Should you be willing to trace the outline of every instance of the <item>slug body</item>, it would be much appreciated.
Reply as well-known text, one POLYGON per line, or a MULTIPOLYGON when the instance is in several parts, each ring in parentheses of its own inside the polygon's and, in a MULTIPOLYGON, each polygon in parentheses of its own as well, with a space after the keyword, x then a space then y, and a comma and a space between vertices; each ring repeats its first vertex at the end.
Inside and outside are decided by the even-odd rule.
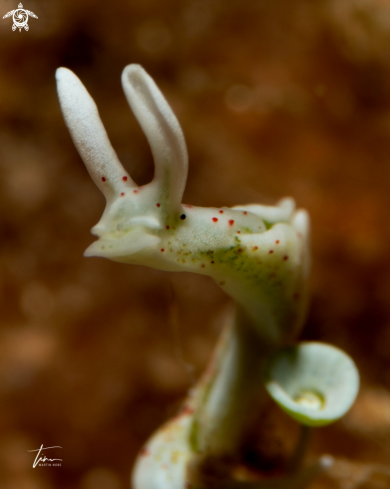
POLYGON ((133 480, 135 489, 185 489, 194 484, 194 461, 212 456, 223 456, 234 452, 251 420, 250 411, 255 413, 265 399, 260 377, 266 355, 293 338, 300 330, 307 306, 307 282, 309 270, 309 220, 306 211, 296 210, 292 199, 284 199, 275 206, 247 205, 230 208, 202 208, 183 204, 182 199, 187 176, 188 158, 183 134, 179 124, 168 104, 150 76, 139 65, 130 65, 123 71, 122 84, 128 101, 150 144, 155 162, 155 174, 151 183, 139 187, 122 166, 111 146, 94 102, 78 78, 64 67, 57 70, 58 93, 64 118, 76 146, 91 176, 106 198, 106 208, 100 221, 91 231, 100 238, 86 250, 85 256, 98 256, 125 263, 145 265, 162 270, 192 272, 210 276, 237 303, 236 312, 221 339, 210 366, 196 388, 191 392, 180 414, 157 432, 142 450, 135 468, 133 480))

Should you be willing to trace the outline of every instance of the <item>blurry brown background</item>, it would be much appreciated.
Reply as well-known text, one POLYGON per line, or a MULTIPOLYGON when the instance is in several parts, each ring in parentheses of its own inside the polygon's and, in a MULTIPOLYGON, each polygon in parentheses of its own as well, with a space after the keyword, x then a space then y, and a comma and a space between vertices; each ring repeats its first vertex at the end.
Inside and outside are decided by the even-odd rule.
MULTIPOLYGON (((54 71, 61 65, 75 70, 95 99, 118 156, 139 185, 151 180, 154 165, 145 138, 128 108, 120 85, 121 70, 127 63, 141 63, 162 89, 182 124, 189 150, 190 170, 184 201, 195 205, 218 206, 256 202, 271 203, 288 194, 311 213, 313 228, 312 304, 303 339, 319 339, 341 346, 355 358, 362 376, 362 390, 356 406, 344 420, 316 432, 311 445, 311 455, 327 452, 345 461, 355 479, 343 478, 342 489, 387 487, 385 482, 361 483, 360 475, 372 462, 390 466, 390 42, 390 0, 143 0, 87 1, 25 0, 24 7, 40 17, 29 21, 30 31, 11 31, 12 19, 0 19, 0 153, 1 277, 0 384, 0 489, 125 489, 136 452, 152 431, 171 415, 207 361, 223 321, 228 298, 207 278, 183 274, 172 274, 83 257, 83 251, 93 239, 88 233, 103 212, 104 200, 88 176, 65 128, 55 94, 54 71), (33 454, 26 452, 42 445, 64 447, 54 455, 63 459, 62 467, 32 467, 33 454)), ((298 430, 274 408, 268 426, 274 426, 268 440, 260 429, 257 450, 258 463, 273 469, 292 447, 298 430)), ((0 16, 16 8, 18 0, 0 0, 0 16)))

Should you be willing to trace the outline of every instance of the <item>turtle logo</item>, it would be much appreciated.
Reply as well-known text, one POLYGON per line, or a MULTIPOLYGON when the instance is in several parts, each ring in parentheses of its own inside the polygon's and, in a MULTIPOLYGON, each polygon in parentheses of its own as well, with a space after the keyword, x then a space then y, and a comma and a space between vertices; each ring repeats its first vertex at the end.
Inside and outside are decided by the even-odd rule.
POLYGON ((29 30, 28 21, 28 17, 30 16, 37 19, 39 18, 32 12, 28 10, 23 9, 22 3, 19 3, 18 8, 9 12, 3 16, 3 19, 10 17, 12 14, 13 20, 12 30, 14 31, 18 28, 20 33, 23 27, 27 32, 29 30))

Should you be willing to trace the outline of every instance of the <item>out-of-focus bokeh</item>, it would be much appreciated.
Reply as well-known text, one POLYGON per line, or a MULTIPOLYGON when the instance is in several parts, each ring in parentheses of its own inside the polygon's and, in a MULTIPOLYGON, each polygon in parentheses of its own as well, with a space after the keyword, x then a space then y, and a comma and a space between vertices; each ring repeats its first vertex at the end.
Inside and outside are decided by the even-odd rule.
MULTIPOLYGON (((88 233, 103 211, 104 201, 83 166, 62 119, 55 92, 54 71, 61 65, 74 70, 94 97, 111 140, 119 156, 137 183, 146 184, 153 176, 153 163, 147 143, 127 105, 120 84, 120 72, 128 63, 140 63, 151 74, 171 104, 183 128, 190 154, 190 170, 184 202, 200 206, 221 206, 258 202, 273 203, 285 195, 294 196, 299 206, 309 210, 312 220, 312 305, 302 338, 326 341, 344 348, 358 363, 363 385, 355 407, 341 422, 314 432, 309 456, 328 453, 338 458, 339 485, 323 478, 311 487, 348 489, 389 487, 383 475, 369 476, 374 464, 390 467, 390 3, 384 0, 130 0, 126 1, 24 0, 24 7, 39 17, 29 19, 29 31, 12 31, 12 18, 1 19, 4 14, 16 8, 18 0, 0 0, 0 213, 1 221, 0 436, 0 489, 125 489, 136 453, 150 434, 177 409, 182 398, 206 365, 230 302, 211 280, 190 274, 171 274, 82 256, 93 239, 88 233), (27 451, 41 447, 62 446, 46 455, 63 459, 61 467, 31 467, 35 454, 27 451)), ((274 406, 260 428, 247 462, 267 473, 279 468, 293 447, 299 430, 274 406)))

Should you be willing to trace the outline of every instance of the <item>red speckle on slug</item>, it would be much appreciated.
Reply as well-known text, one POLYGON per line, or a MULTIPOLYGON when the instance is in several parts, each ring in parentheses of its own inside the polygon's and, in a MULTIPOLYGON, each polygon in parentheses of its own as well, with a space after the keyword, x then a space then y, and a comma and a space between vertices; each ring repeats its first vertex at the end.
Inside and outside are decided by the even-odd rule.
POLYGON ((288 260, 289 257, 286 255, 284 256, 283 257, 284 262, 285 261, 288 260))
POLYGON ((281 242, 278 240, 276 240, 275 243, 278 244, 281 242))
POLYGON ((203 264, 202 263, 201 268, 205 268, 205 264, 203 264))
POLYGON ((213 222, 218 222, 218 218, 214 217, 212 219, 213 222))
POLYGON ((273 250, 269 250, 269 254, 271 254, 275 252, 273 250))
POLYGON ((211 261, 211 264, 214 264, 214 261, 211 261))
POLYGON ((225 212, 223 210, 219 210, 219 213, 222 214, 225 212))
POLYGON ((125 195, 124 191, 123 193, 122 191, 120 195, 123 197, 125 195))
POLYGON ((150 455, 150 454, 149 450, 145 447, 143 447, 140 453, 141 456, 146 456, 150 455))
POLYGON ((138 190, 133 190, 133 193, 136 194, 138 193, 138 190))
POLYGON ((194 413, 194 409, 191 407, 187 405, 188 406, 184 406, 180 412, 179 415, 189 415, 189 416, 193 414, 194 413))
POLYGON ((238 234, 242 233, 240 232, 242 231, 237 231, 238 234))
POLYGON ((243 215, 247 215, 247 211, 243 211, 243 215))
POLYGON ((160 207, 160 203, 156 203, 156 207, 160 207))
POLYGON ((228 222, 230 226, 234 226, 233 225, 235 221, 233 220, 229 220, 228 222))
POLYGON ((166 225, 166 229, 169 230, 170 229, 169 225, 166 225))
POLYGON ((106 177, 103 176, 102 179, 103 182, 106 182, 106 177))
POLYGON ((127 176, 123 176, 122 179, 122 180, 126 182, 128 179, 128 177, 127 176))
POLYGON ((253 251, 256 251, 258 248, 258 246, 254 246, 256 247, 253 247, 253 251))
POLYGON ((162 247, 160 251, 163 252, 166 250, 163 248, 162 247))

